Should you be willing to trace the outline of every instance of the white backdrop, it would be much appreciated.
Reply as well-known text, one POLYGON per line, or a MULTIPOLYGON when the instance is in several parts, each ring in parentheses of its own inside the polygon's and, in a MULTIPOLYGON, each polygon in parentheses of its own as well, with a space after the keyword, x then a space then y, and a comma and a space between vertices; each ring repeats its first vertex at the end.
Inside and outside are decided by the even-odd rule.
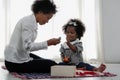
MULTIPOLYGON (((95 58, 93 59, 98 59, 98 52, 96 51, 100 51, 97 49, 99 49, 97 45, 98 45, 96 39, 97 41, 97 36, 96 38, 97 33, 96 30, 98 29, 96 25, 97 19, 95 18, 99 15, 96 16, 96 14, 95 7, 96 9, 95 2, 97 0, 54 0, 55 4, 56 3, 58 11, 54 17, 48 23, 44 25, 39 27, 38 30, 38 35, 36 41, 43 41, 53 37, 61 37, 61 42, 59 45, 55 46, 52 46, 47 49, 49 50, 43 50, 35 52, 34 53, 43 57, 52 59, 56 59, 60 60, 60 55, 59 51, 60 45, 61 43, 65 41, 65 37, 62 31, 62 26, 71 18, 80 18, 84 23, 86 27, 86 31, 84 37, 82 38, 84 50, 83 55, 84 53, 84 59, 87 60, 95 58)), ((0 32, 1 32, 0 37, 2 37, 0 40, 1 45, 0 46, 0 58, 2 58, 4 57, 3 52, 4 54, 4 49, 5 45, 7 45, 9 41, 11 35, 13 31, 15 25, 19 19, 23 17, 32 13, 31 10, 31 4, 32 4, 34 0, 0 0, 0 11, 1 9, 0 17, 0 26, 3 26, 0 32), (2 21, 3 24, 1 24, 2 21)))

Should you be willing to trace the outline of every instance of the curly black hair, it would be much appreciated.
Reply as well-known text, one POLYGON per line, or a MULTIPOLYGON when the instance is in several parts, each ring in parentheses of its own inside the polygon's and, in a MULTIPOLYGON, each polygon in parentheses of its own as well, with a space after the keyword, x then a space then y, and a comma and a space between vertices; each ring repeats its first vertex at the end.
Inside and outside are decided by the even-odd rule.
POLYGON ((57 12, 56 7, 56 6, 53 1, 54 0, 35 0, 33 4, 32 5, 31 9, 34 14, 38 13, 39 12, 43 12, 45 14, 53 13, 54 14, 57 12))
POLYGON ((77 34, 77 38, 80 40, 83 35, 85 31, 85 26, 82 22, 81 20, 77 19, 70 19, 63 27, 63 32, 66 33, 67 28, 70 27, 74 27, 77 34))

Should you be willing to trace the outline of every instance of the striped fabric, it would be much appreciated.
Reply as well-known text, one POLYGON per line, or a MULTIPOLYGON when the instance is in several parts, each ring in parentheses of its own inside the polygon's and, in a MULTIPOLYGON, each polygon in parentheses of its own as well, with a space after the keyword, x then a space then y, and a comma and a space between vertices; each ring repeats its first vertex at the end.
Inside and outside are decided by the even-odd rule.
MULTIPOLYGON (((13 72, 9 74, 11 74, 15 77, 17 78, 24 79, 43 79, 56 78, 74 78, 87 77, 113 77, 118 75, 108 72, 105 72, 101 73, 93 71, 88 71, 80 70, 76 70, 76 75, 73 77, 59 76, 61 77, 57 76, 50 76, 50 74, 48 73, 19 73, 13 72)), ((7 70, 5 66, 2 66, 2 69, 7 70)))

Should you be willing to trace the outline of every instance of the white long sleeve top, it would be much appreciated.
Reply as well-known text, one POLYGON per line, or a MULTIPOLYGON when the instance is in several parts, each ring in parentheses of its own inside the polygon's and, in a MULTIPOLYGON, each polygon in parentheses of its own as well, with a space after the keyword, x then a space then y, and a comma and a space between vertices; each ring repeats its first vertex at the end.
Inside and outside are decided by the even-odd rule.
POLYGON ((47 41, 36 43, 33 42, 35 41, 37 34, 37 28, 38 26, 34 15, 32 15, 34 14, 27 16, 23 18, 19 21, 18 22, 16 25, 12 35, 10 39, 10 41, 8 45, 6 47, 4 52, 5 56, 5 60, 10 62, 17 63, 22 63, 27 62, 31 60, 33 60, 29 55, 31 51, 36 51, 42 49, 46 49, 48 48, 47 41))

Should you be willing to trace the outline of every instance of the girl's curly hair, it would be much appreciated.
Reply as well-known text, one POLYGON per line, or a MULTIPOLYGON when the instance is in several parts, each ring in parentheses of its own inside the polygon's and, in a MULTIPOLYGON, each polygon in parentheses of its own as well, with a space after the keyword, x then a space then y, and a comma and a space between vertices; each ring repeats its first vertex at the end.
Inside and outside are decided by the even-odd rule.
POLYGON ((63 27, 63 32, 66 33, 67 28, 71 26, 72 27, 74 27, 77 34, 77 38, 80 40, 83 35, 85 31, 85 27, 81 20, 77 19, 70 19, 63 27))

